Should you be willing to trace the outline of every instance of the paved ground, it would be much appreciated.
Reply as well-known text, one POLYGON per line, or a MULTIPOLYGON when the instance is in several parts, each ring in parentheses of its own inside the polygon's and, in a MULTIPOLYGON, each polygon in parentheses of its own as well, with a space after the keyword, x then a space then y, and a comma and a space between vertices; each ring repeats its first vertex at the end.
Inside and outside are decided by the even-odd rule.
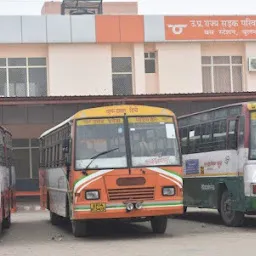
POLYGON ((220 255, 230 256, 242 255, 245 253, 255 253, 254 249, 256 228, 256 220, 251 218, 247 219, 246 226, 242 228, 227 228, 222 225, 218 215, 215 211, 207 212, 199 210, 189 211, 186 217, 170 219, 167 233, 164 235, 153 235, 150 228, 149 224, 138 225, 109 223, 102 225, 96 225, 94 231, 89 238, 76 239, 72 235, 68 224, 63 224, 63 227, 54 227, 49 223, 48 212, 38 211, 25 211, 14 214, 13 219, 13 224, 10 230, 5 231, 1 238, 0 251, 1 256, 9 255, 14 256, 18 255, 35 256, 81 256, 87 255, 92 256, 96 255, 111 256, 152 256, 168 256, 174 255, 177 256, 202 256, 220 255))

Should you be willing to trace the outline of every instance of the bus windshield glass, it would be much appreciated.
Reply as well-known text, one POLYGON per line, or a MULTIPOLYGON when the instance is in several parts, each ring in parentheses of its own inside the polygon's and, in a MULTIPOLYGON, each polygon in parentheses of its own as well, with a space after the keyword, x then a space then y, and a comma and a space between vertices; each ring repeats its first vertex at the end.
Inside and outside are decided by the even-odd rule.
POLYGON ((250 159, 252 159, 256 160, 256 112, 251 112, 250 119, 250 159))
POLYGON ((176 137, 175 125, 172 117, 158 116, 152 117, 128 117, 130 138, 132 161, 132 167, 147 166, 153 166, 176 165, 180 165, 180 156, 177 135, 176 137))
POLYGON ((127 168, 127 162, 125 142, 124 133, 124 123, 123 118, 98 118, 96 119, 83 119, 77 121, 76 132, 75 161, 77 171, 83 169, 91 162, 93 157, 102 152, 110 150, 110 153, 103 154, 96 158, 88 167, 88 169, 111 168, 127 168))

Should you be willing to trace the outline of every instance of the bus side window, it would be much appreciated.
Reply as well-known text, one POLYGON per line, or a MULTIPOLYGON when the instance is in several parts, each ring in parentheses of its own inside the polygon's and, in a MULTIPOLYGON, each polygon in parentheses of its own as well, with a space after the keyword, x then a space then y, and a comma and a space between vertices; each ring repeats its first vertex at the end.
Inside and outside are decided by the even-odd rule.
POLYGON ((218 120, 220 121, 215 121, 213 124, 213 150, 215 151, 219 150, 223 150, 226 149, 226 132, 227 134, 226 127, 226 120, 218 120))
POLYGON ((198 124, 195 128, 195 152, 198 153, 200 152, 201 134, 201 126, 199 125, 198 124))
POLYGON ((182 154, 187 154, 188 152, 188 130, 185 126, 184 128, 181 128, 180 130, 180 134, 181 150, 182 154))
POLYGON ((47 156, 48 160, 47 158, 48 161, 47 162, 48 166, 46 167, 50 168, 51 166, 51 149, 49 145, 48 150, 48 155, 47 156))
POLYGON ((194 127, 188 127, 188 154, 194 153, 194 142, 195 132, 194 127))
POLYGON ((199 152, 200 138, 201 140, 200 131, 200 126, 198 125, 196 126, 190 127, 189 132, 189 153, 194 153, 199 152))
POLYGON ((245 125, 245 121, 244 116, 240 116, 239 121, 238 136, 238 146, 240 147, 244 147, 244 135, 245 125))
POLYGON ((201 125, 202 142, 201 144, 200 151, 201 152, 208 152, 212 150, 212 124, 210 123, 205 123, 201 125))
POLYGON ((229 120, 228 123, 228 137, 227 148, 230 149, 237 149, 237 120, 229 120))
POLYGON ((45 156, 44 159, 44 167, 47 167, 48 163, 48 150, 45 146, 44 151, 45 156))

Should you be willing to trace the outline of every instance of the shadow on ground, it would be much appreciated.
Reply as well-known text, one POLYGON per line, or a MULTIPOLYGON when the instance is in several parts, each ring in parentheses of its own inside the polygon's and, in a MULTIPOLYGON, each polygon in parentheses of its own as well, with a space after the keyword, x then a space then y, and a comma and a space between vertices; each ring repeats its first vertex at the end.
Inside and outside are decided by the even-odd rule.
MULTIPOLYGON (((197 210, 199 211, 187 212, 186 214, 179 216, 175 216, 174 218, 176 219, 202 223, 216 225, 226 227, 223 223, 221 217, 217 211, 216 209, 216 212, 211 211, 207 212, 208 211, 203 211, 197 210)), ((244 228, 247 229, 249 228, 254 229, 256 228, 256 216, 247 216, 246 214, 245 219, 245 221, 242 227, 236 227, 242 229, 244 228)))
MULTIPOLYGON (((167 238, 172 236, 171 234, 157 235, 152 233, 150 225, 145 225, 126 223, 118 221, 100 221, 94 222, 89 226, 89 230, 87 238, 76 238, 73 236, 70 221, 64 220, 57 226, 52 226, 46 215, 44 213, 44 218, 36 220, 28 220, 30 219, 15 221, 10 229, 5 231, 4 232, 0 239, 2 244, 15 245, 22 244, 45 243, 49 243, 49 241, 58 242, 62 242, 78 240, 90 240, 90 242, 96 242, 100 240, 111 241, 121 240, 144 239, 148 239, 158 237, 163 237, 167 238)), ((33 213, 23 213, 28 215, 33 213)), ((32 214, 40 214, 39 212, 32 214)))
MULTIPOLYGON (((141 224, 136 223, 127 223, 122 221, 114 220, 107 220, 105 221, 94 221, 88 224, 88 236, 84 239, 95 241, 99 239, 108 239, 123 240, 127 239, 132 240, 130 239, 146 238, 163 237, 172 237, 172 235, 170 234, 157 235, 152 233, 151 225, 145 225, 145 223, 141 224)), ((72 236, 72 232, 71 223, 68 221, 64 220, 61 225, 57 227, 63 231, 63 232, 72 236)), ((82 237, 78 239, 83 239, 82 237)))
POLYGON ((246 232, 255 232, 256 226, 256 218, 247 216, 243 227, 237 228, 229 228, 224 225, 218 213, 211 211, 199 211, 189 212, 182 216, 171 217, 168 223, 167 233, 160 235, 153 234, 149 222, 136 224, 132 223, 126 223, 119 221, 101 221, 93 222, 90 226, 88 236, 85 238, 75 238, 72 233, 71 229, 71 225, 69 221, 63 220, 59 226, 52 226, 49 220, 49 212, 35 212, 19 213, 14 216, 14 222, 9 230, 5 230, 0 239, 2 245, 14 246, 27 244, 28 246, 34 243, 39 243, 48 244, 51 240, 54 244, 55 242, 86 241, 94 242, 101 241, 108 241, 133 240, 154 239, 158 237, 162 239, 166 239, 185 236, 190 237, 201 233, 206 235, 210 233, 233 232, 239 231, 246 232))

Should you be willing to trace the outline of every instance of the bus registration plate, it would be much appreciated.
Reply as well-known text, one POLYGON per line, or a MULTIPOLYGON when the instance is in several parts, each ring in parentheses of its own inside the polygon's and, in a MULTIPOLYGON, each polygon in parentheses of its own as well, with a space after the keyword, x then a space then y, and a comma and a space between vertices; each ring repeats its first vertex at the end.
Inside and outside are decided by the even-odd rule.
POLYGON ((104 203, 91 203, 90 206, 91 211, 94 212, 105 212, 106 210, 106 204, 104 203))

